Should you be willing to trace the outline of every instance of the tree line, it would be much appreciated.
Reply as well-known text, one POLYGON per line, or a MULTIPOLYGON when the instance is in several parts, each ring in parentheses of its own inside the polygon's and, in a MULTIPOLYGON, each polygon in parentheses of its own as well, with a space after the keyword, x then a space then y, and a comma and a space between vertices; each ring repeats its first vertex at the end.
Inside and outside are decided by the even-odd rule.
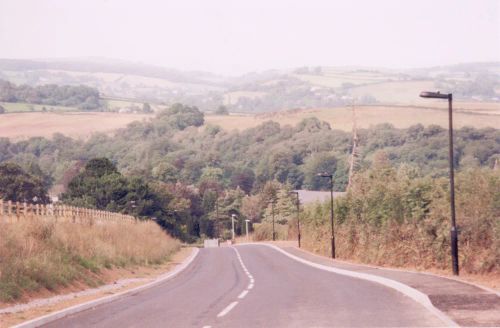
POLYGON ((99 92, 97 89, 82 85, 77 86, 48 84, 47 85, 31 86, 25 84, 21 85, 16 85, 10 82, 4 80, 0 80, 0 101, 7 102, 23 102, 33 104, 39 104, 53 106, 60 106, 75 107, 82 110, 94 110, 101 107, 99 92))

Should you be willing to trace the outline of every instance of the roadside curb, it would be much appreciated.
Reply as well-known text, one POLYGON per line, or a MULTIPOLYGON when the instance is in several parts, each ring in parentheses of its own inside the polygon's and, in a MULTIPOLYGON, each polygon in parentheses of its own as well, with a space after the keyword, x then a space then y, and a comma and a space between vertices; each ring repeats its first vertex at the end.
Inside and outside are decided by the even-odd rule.
POLYGON ((34 328, 82 311, 104 304, 114 301, 124 296, 144 290, 166 281, 174 277, 188 267, 193 261, 199 253, 199 249, 194 247, 192 253, 183 262, 179 264, 172 270, 158 277, 153 281, 144 285, 139 286, 113 295, 107 296, 80 304, 40 317, 12 326, 12 328, 34 328))
MULTIPOLYGON (((453 277, 430 272, 410 270, 397 268, 372 265, 364 263, 355 263, 343 260, 335 259, 335 261, 341 263, 349 265, 353 265, 370 268, 391 271, 408 273, 425 275, 438 278, 446 279, 476 287, 482 290, 496 295, 500 297, 500 291, 497 291, 492 288, 484 286, 480 284, 468 281, 453 277)), ((317 254, 311 252, 295 246, 291 246, 299 251, 321 258, 325 258, 324 256, 317 254)))
POLYGON ((440 310, 434 306, 427 295, 409 286, 391 279, 386 278, 370 274, 351 271, 344 269, 340 269, 312 262, 287 252, 279 247, 271 244, 263 243, 242 243, 241 245, 263 245, 272 248, 290 258, 309 266, 322 270, 338 274, 373 282, 380 284, 393 289, 409 297, 426 308, 429 311, 439 318, 447 327, 458 327, 460 326, 440 310))

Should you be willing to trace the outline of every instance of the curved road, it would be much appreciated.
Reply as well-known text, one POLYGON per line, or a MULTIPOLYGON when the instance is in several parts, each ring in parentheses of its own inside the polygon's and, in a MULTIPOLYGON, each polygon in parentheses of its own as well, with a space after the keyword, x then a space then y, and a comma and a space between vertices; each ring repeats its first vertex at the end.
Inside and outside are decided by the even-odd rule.
POLYGON ((45 327, 220 327, 309 327, 356 326, 361 327, 444 326, 442 322, 422 306, 399 292, 381 285, 320 270, 295 261, 273 249, 262 245, 241 245, 236 247, 228 247, 201 249, 198 256, 188 268, 172 279, 154 287, 77 314, 49 323, 45 327))

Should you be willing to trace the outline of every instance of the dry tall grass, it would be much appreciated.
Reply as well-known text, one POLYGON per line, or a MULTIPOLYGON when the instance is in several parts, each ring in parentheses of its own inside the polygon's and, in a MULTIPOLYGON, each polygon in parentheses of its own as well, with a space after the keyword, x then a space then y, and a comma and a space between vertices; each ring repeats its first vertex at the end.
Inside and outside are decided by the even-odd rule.
MULTIPOLYGON (((254 231, 252 234, 252 240, 257 241, 273 240, 272 235, 273 229, 271 223, 264 222, 262 223, 256 223, 253 225, 254 231)), ((277 240, 288 240, 290 232, 288 225, 279 224, 275 224, 275 235, 277 240)))
POLYGON ((134 265, 146 265, 160 263, 168 260, 169 256, 179 249, 180 243, 165 233, 158 225, 151 221, 96 224, 91 225, 68 222, 58 222, 41 220, 20 220, 15 223, 0 222, 0 300, 7 301, 14 300, 22 296, 24 291, 34 291, 44 288, 53 290, 61 286, 66 286, 77 279, 91 285, 99 283, 97 272, 104 268, 123 267, 134 265))

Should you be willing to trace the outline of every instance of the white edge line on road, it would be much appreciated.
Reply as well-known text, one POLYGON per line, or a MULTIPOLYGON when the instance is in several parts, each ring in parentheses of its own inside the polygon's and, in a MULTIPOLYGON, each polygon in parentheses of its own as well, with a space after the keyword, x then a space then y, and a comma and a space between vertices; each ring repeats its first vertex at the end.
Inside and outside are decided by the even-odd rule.
POLYGON ((263 245, 272 248, 294 260, 315 268, 351 277, 366 280, 384 285, 400 292, 422 305, 428 310, 436 316, 448 326, 453 327, 459 327, 459 325, 441 311, 434 306, 427 295, 411 287, 397 281, 382 277, 365 273, 356 272, 332 267, 312 262, 291 254, 280 248, 274 245, 265 243, 246 243, 238 245, 263 245))
POLYGON ((160 276, 150 283, 112 295, 107 296, 94 300, 80 304, 40 317, 24 322, 12 327, 13 328, 34 328, 65 317, 69 315, 105 304, 132 293, 138 292, 147 289, 172 278, 181 272, 189 266, 199 253, 199 248, 193 248, 193 250, 189 257, 185 259, 182 263, 177 265, 174 269, 160 276))
POLYGON ((238 303, 238 301, 233 301, 235 302, 230 303, 227 307, 218 314, 217 317, 222 317, 224 316, 232 310, 238 303))
POLYGON ((243 299, 249 291, 250 290, 244 290, 238 297, 238 299, 243 299))

